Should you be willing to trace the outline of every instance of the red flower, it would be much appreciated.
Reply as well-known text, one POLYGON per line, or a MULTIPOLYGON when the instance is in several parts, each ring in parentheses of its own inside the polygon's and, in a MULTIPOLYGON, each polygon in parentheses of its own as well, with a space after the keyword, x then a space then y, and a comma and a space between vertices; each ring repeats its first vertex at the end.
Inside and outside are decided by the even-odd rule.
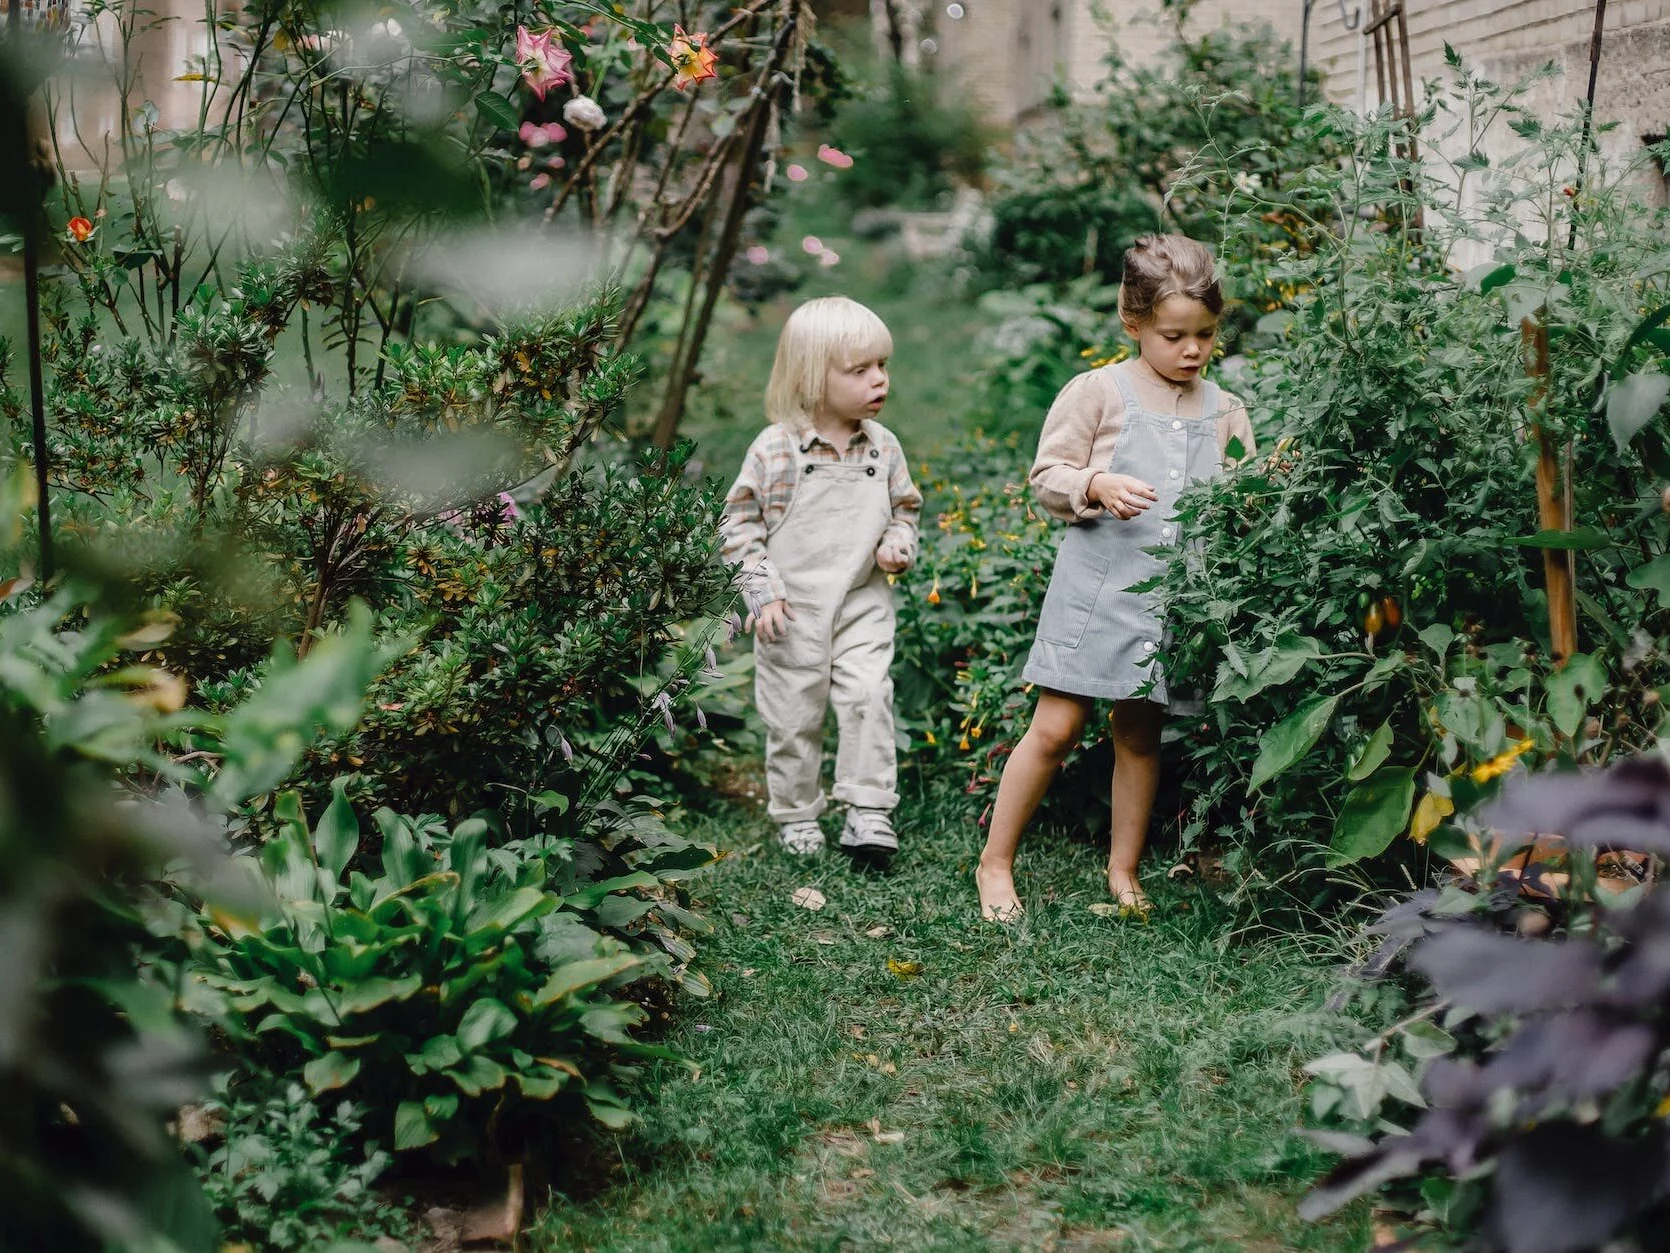
POLYGON ((85 243, 94 235, 95 228, 92 222, 85 217, 77 216, 70 219, 67 225, 67 237, 72 241, 78 243, 85 243))
POLYGON ((717 78, 717 55, 707 45, 708 36, 704 33, 688 35, 681 26, 675 26, 674 37, 669 44, 668 53, 675 71, 674 85, 681 91, 704 80, 717 78))

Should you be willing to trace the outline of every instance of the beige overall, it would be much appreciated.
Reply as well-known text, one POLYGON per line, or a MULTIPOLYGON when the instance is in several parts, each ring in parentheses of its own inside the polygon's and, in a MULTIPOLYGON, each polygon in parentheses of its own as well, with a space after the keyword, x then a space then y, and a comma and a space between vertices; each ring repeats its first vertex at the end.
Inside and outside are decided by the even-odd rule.
POLYGON ((890 585, 873 558, 893 515, 887 475, 879 461, 857 464, 807 461, 801 454, 797 485, 787 511, 767 539, 767 555, 787 588, 787 601, 795 616, 777 644, 755 639, 756 703, 767 730, 766 759, 769 815, 777 822, 815 820, 827 806, 820 779, 826 705, 834 704, 839 729, 834 798, 859 807, 892 809, 898 802, 891 678, 895 619, 890 585))

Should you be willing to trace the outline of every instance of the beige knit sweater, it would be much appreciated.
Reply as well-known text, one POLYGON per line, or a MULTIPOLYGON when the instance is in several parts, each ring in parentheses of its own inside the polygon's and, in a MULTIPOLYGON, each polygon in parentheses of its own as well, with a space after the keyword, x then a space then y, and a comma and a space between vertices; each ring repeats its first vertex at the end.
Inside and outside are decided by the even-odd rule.
MULTIPOLYGON (((1109 466, 1123 424, 1124 403, 1112 371, 1124 371, 1142 405, 1153 412, 1200 421, 1206 388, 1198 378, 1180 386, 1165 379, 1139 357, 1078 375, 1061 390, 1046 417, 1030 479, 1036 499, 1053 515, 1068 522, 1094 517, 1104 511, 1086 497, 1092 477, 1109 466)), ((1228 448, 1232 440, 1239 441, 1241 459, 1253 454, 1253 431, 1243 403, 1225 390, 1220 392, 1222 411, 1216 416, 1218 447, 1229 464, 1228 448)))

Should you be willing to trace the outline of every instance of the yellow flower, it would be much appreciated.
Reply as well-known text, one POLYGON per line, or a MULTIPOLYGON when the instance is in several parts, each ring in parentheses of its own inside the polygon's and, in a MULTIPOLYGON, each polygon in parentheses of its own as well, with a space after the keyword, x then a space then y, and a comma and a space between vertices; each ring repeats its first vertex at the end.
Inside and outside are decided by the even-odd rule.
POLYGON ((1496 778, 1510 771, 1519 757, 1534 747, 1534 740, 1527 736, 1499 755, 1475 768, 1470 774, 1473 781, 1482 783, 1496 778))

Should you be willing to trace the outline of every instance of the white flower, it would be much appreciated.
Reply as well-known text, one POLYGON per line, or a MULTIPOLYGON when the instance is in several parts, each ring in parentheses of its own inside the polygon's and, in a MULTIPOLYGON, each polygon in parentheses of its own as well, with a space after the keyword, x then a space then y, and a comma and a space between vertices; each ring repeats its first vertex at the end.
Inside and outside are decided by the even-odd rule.
POLYGON ((604 112, 595 100, 586 96, 577 96, 566 103, 563 108, 563 119, 579 130, 587 132, 595 131, 606 125, 608 120, 604 112))
POLYGON ((1243 171, 1236 174, 1234 180, 1236 188, 1244 194, 1251 194, 1261 189, 1264 184, 1261 176, 1243 171))

